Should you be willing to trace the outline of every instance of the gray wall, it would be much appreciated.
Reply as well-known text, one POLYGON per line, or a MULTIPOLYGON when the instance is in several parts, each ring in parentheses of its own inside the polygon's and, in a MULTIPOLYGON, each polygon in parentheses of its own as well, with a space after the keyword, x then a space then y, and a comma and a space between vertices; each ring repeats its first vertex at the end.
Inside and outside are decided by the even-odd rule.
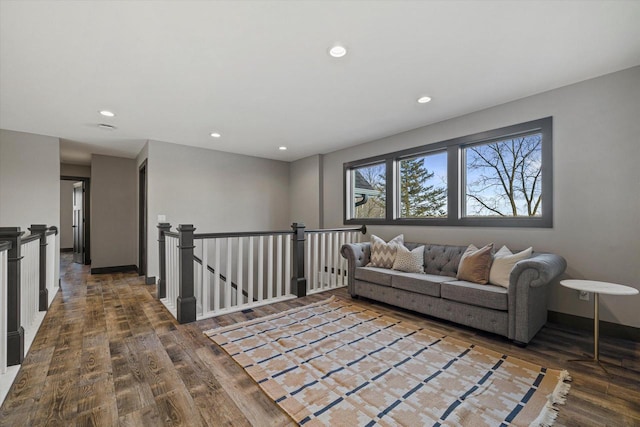
MULTIPOLYGON (((343 163, 405 148, 413 147, 553 115, 554 148, 554 229, 391 226, 369 226, 370 232, 389 238, 403 232, 408 241, 482 245, 489 242, 516 248, 533 246, 534 250, 556 252, 568 260, 567 277, 592 279, 624 284, 640 289, 640 142, 640 66, 586 81, 439 123, 325 155, 324 160, 324 215, 326 227, 341 226, 343 213, 343 163)), ((601 300, 601 319, 640 328, 640 297, 619 297, 602 295, 601 300)), ((549 306, 550 310, 591 318, 594 304, 578 299, 577 292, 561 287, 557 282, 552 285, 549 306)))
MULTIPOLYGON (((43 224, 59 227, 60 223, 60 155, 58 138, 6 130, 0 130, 0 226, 19 226, 29 235, 27 228, 32 224, 43 224)), ((56 269, 55 277, 59 277, 59 263, 55 262, 56 269)), ((59 250, 59 238, 56 245, 59 250)))
POLYGON ((322 155, 316 155, 301 159, 290 164, 290 222, 302 222, 309 228, 322 228, 322 194, 321 187, 323 183, 322 176, 322 155))
POLYGON ((67 180, 61 180, 60 185, 60 248, 73 248, 73 188, 74 182, 67 180))
POLYGON ((131 265, 137 265, 137 216, 136 197, 137 175, 136 163, 134 159, 130 159, 99 155, 93 155, 91 166, 91 248, 92 268, 98 268, 131 265))
POLYGON ((148 188, 148 276, 158 276, 157 216, 161 214, 175 227, 179 224, 193 224, 198 232, 209 232, 271 230, 289 229, 289 163, 155 141, 149 141, 147 170, 148 188))
POLYGON ((90 178, 91 176, 91 169, 90 165, 82 165, 68 164, 62 163, 60 166, 60 175, 65 176, 81 177, 90 178))

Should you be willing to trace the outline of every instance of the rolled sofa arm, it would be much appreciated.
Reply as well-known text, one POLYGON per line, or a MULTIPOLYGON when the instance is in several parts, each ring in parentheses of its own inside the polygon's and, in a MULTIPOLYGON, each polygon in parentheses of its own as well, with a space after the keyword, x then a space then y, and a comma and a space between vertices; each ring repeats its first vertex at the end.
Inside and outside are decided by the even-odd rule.
POLYGON ((530 258, 517 262, 510 273, 510 286, 518 282, 519 278, 525 270, 532 269, 537 271, 537 278, 531 280, 529 286, 536 287, 549 283, 565 271, 567 264, 565 259, 558 255, 546 253, 537 253, 530 258))
POLYGON ((510 282, 508 292, 509 320, 509 338, 521 343, 528 343, 547 321, 547 294, 548 284, 558 277, 565 271, 567 264, 564 258, 555 254, 543 253, 536 253, 531 258, 517 262, 510 273, 510 282))
POLYGON ((341 248, 340 253, 348 262, 348 293, 353 296, 355 294, 354 289, 354 279, 356 267, 366 266, 370 261, 370 242, 364 242, 362 243, 356 243, 344 244, 341 248))

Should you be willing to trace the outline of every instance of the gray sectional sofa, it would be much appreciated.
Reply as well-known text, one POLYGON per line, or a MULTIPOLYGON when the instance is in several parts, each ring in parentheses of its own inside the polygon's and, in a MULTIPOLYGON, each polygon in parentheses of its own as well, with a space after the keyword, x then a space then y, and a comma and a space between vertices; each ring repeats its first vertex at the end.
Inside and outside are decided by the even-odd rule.
MULTIPOLYGON (((456 275, 461 256, 468 247, 446 245, 424 244, 424 264, 425 274, 409 273, 367 266, 370 259, 370 243, 343 244, 340 254, 348 260, 348 291, 352 297, 360 296, 505 336, 520 345, 526 345, 547 321, 547 292, 550 282, 564 272, 566 265, 564 258, 554 254, 534 252, 531 258, 517 262, 510 274, 509 288, 487 284, 483 285, 457 280, 456 275)), ((410 250, 422 244, 404 243, 410 250)))

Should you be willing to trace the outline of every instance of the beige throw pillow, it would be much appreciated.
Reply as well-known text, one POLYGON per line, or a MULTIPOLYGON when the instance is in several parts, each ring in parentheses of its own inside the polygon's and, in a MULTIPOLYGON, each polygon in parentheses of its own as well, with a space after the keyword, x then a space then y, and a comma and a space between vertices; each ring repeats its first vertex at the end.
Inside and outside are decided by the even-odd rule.
POLYGON ((489 281, 489 277, 492 260, 493 243, 492 243, 479 249, 473 245, 470 245, 462 256, 458 267, 457 278, 458 279, 480 284, 487 284, 489 281))
POLYGON ((401 234, 392 239, 387 243, 382 239, 375 235, 371 235, 371 255, 370 262, 367 266, 391 269, 394 263, 398 246, 404 244, 404 236, 401 234))
POLYGON ((412 273, 424 273, 424 246, 420 246, 410 251, 403 245, 399 245, 397 248, 396 257, 392 268, 395 270, 412 273))
POLYGON ((507 288, 508 288, 510 281, 510 273, 516 263, 521 260, 526 259, 531 257, 533 249, 530 247, 514 255, 506 246, 503 246, 494 256, 490 272, 489 283, 507 288))

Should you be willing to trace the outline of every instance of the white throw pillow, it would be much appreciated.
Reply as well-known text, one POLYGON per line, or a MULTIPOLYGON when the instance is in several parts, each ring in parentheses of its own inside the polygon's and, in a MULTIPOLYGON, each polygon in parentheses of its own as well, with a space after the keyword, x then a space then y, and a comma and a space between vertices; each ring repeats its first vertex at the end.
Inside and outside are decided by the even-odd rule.
POLYGON ((492 284, 508 288, 510 281, 510 273, 516 263, 521 260, 526 259, 531 257, 533 249, 530 247, 514 255, 505 245, 499 251, 494 254, 493 264, 491 266, 489 282, 492 284))
POLYGON ((396 257, 393 266, 394 270, 413 273, 424 273, 424 246, 420 246, 410 251, 403 245, 399 245, 397 248, 396 257))
POLYGON ((398 246, 402 246, 404 242, 404 236, 401 234, 392 239, 387 243, 382 239, 375 235, 371 235, 371 253, 370 262, 367 266, 391 269, 395 260, 397 248, 398 246))

